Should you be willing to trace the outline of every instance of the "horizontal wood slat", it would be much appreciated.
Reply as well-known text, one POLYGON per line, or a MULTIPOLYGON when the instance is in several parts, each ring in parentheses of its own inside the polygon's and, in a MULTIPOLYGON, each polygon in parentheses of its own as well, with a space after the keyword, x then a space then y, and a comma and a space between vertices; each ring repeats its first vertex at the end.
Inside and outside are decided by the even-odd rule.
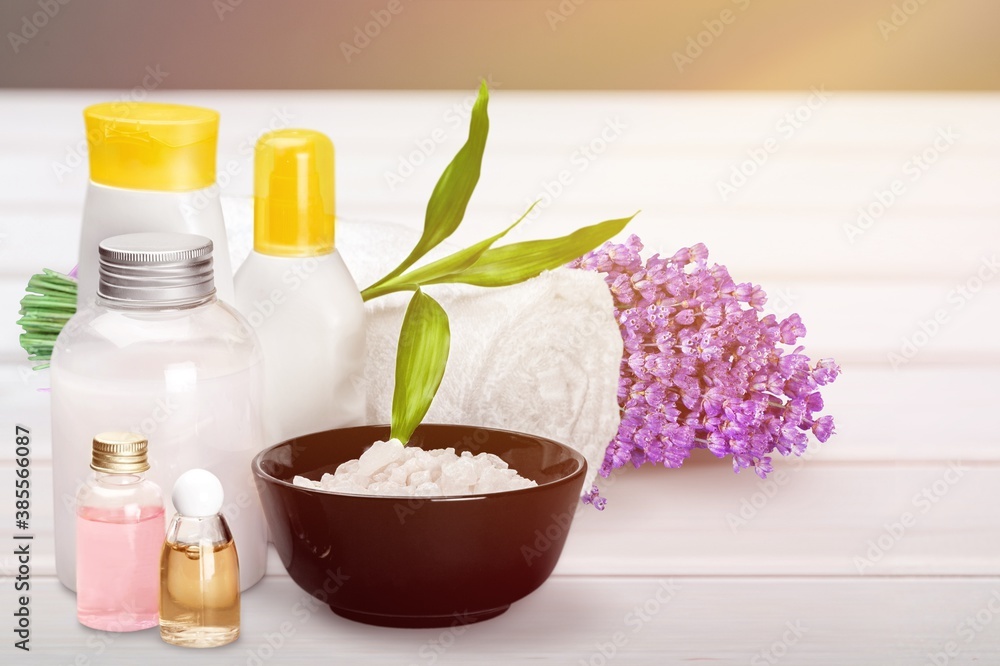
MULTIPOLYGON (((984 421, 1000 402, 1000 385, 997 367, 972 364, 967 366, 929 365, 908 367, 896 373, 876 365, 848 364, 839 380, 824 391, 827 412, 835 416, 838 434, 809 462, 816 465, 831 462, 862 462, 892 464, 910 461, 1000 461, 1000 441, 993 429, 983 426, 984 421), (957 395, 946 400, 941 396, 949 390, 957 395)), ((48 394, 38 390, 48 386, 48 372, 31 372, 26 362, 0 363, 0 391, 6 423, 23 423, 35 432, 35 454, 38 460, 48 460, 51 456, 48 394)), ((0 446, 0 461, 12 460, 12 452, 0 446)))

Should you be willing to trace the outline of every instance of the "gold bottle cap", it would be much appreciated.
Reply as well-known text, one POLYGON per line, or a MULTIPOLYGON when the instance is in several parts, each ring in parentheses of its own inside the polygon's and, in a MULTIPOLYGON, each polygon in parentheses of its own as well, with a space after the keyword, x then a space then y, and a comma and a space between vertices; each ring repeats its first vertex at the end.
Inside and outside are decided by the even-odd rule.
POLYGON ((150 467, 147 460, 147 439, 141 435, 129 432, 107 432, 96 435, 93 440, 91 468, 96 471, 106 473, 132 474, 147 471, 150 467))

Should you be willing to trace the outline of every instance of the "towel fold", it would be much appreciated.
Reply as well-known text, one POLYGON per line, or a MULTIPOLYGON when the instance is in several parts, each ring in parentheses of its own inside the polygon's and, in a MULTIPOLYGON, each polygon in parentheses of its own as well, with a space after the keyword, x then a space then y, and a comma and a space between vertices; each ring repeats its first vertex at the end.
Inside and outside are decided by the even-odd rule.
MULTIPOLYGON (((438 394, 424 421, 486 426, 525 432, 553 439, 576 448, 588 460, 587 490, 603 460, 604 450, 617 431, 619 420, 617 393, 622 341, 613 313, 613 301, 603 278, 596 273, 560 268, 518 285, 495 289, 456 285, 434 285, 425 290, 443 306, 450 318, 452 345, 448 366, 438 394)), ((369 423, 388 423, 391 415, 396 345, 409 294, 393 294, 367 303, 368 362, 366 372, 369 423)), ((416 243, 419 233, 401 225, 381 222, 360 222, 340 218, 337 224, 337 247, 359 286, 367 286, 392 269, 416 243)), ((234 267, 239 265, 249 251, 252 240, 252 207, 248 199, 223 199, 234 267)))

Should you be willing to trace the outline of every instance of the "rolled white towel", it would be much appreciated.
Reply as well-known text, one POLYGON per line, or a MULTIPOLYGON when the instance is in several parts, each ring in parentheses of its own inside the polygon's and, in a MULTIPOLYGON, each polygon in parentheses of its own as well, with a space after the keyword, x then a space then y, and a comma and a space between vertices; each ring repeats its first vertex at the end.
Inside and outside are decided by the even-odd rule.
MULTIPOLYGON (((426 289, 448 312, 453 343, 446 373, 426 421, 495 427, 534 434, 563 442, 579 450, 589 463, 585 491, 597 474, 607 445, 617 431, 619 420, 617 392, 622 341, 613 313, 613 301, 603 278, 596 273, 560 268, 518 285, 502 288, 482 288, 465 285, 435 285, 426 289)), ((388 423, 391 414, 396 346, 409 294, 394 294, 368 302, 368 360, 366 371, 369 423, 388 423)), ((398 224, 337 219, 337 246, 359 286, 367 286, 392 269, 414 246, 420 233, 398 224)), ((252 243, 252 207, 248 200, 223 199, 235 267, 241 264, 252 243)))

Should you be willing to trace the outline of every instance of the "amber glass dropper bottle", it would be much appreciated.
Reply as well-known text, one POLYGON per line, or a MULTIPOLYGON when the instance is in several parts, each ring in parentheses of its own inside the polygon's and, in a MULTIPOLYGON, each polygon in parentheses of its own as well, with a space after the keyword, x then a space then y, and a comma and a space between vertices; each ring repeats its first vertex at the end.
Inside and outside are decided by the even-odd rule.
POLYGON ((221 511, 223 503, 223 488, 218 478, 206 470, 192 469, 181 475, 175 483, 171 500, 178 511, 169 525, 161 557, 160 632, 164 642, 186 647, 215 647, 230 643, 238 638, 240 629, 240 597, 238 557, 232 535, 221 511))

